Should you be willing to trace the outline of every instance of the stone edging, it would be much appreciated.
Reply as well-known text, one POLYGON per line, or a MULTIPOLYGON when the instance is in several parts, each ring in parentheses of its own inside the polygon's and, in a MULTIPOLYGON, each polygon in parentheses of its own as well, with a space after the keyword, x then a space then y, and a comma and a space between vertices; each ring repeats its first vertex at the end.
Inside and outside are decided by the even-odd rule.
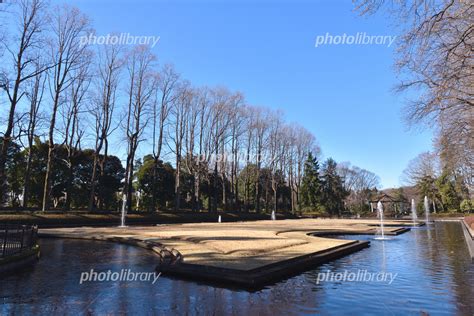
POLYGON ((474 262, 474 233, 472 230, 462 218, 461 223, 464 235, 467 245, 471 258, 474 262))
POLYGON ((465 226, 471 237, 471 239, 474 239, 474 229, 470 227, 464 219, 462 221, 465 226))
MULTIPOLYGON (((337 230, 320 230, 313 232, 307 234, 307 235, 321 237, 339 235, 355 235, 353 236, 362 235, 375 235, 379 234, 377 230, 375 229, 370 229, 372 230, 363 231, 359 231, 337 230)), ((385 235, 390 236, 396 236, 410 231, 412 229, 404 227, 400 227, 400 228, 389 231, 384 232, 385 235)))

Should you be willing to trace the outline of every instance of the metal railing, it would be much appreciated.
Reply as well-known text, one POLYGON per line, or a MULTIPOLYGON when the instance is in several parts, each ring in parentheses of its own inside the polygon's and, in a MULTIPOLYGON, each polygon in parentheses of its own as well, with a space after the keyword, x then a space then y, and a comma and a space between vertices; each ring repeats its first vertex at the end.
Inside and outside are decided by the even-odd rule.
POLYGON ((0 225, 0 258, 4 258, 10 256, 15 255, 32 248, 37 244, 37 238, 38 226, 22 225, 0 225))

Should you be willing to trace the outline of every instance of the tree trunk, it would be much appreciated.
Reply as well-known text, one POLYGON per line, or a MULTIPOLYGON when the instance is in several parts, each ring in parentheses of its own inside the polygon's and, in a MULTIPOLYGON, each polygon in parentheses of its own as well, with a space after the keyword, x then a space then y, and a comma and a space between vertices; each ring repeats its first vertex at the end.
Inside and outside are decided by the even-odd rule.
POLYGON ((274 209, 275 213, 277 212, 278 200, 278 194, 277 196, 278 189, 276 188, 273 189, 274 193, 274 209))
POLYGON ((22 194, 23 196, 22 207, 25 208, 28 206, 29 194, 30 181, 31 173, 32 153, 32 144, 30 141, 29 145, 27 161, 25 172, 24 181, 23 191, 22 194))
POLYGON ((178 161, 177 160, 177 165, 175 179, 175 211, 178 212, 180 208, 180 165, 178 161))
POLYGON ((213 199, 213 209, 212 207, 213 212, 217 213, 218 205, 218 196, 217 192, 218 192, 217 188, 218 174, 218 169, 217 160, 215 163, 213 181, 213 193, 212 191, 213 199))
POLYGON ((69 158, 68 172, 67 179, 66 194, 66 198, 64 207, 64 211, 69 211, 71 207, 72 186, 73 176, 73 166, 69 158))
POLYGON ((99 155, 99 171, 100 169, 99 178, 98 199, 97 203, 99 211, 104 209, 104 201, 103 197, 104 195, 103 184, 102 182, 105 177, 105 167, 107 162, 108 154, 108 141, 106 138, 104 141, 104 153, 101 159, 99 155))
POLYGON ((95 192, 96 184, 95 184, 97 176, 97 175, 98 155, 96 150, 96 153, 94 153, 93 170, 92 169, 91 184, 90 195, 88 209, 89 211, 93 211, 95 208, 95 192))
POLYGON ((226 185, 225 176, 223 173, 222 178, 222 207, 223 211, 227 211, 227 202, 226 189, 226 185))
POLYGON ((6 130, 3 136, 2 144, 0 152, 0 205, 1 205, 7 192, 6 191, 6 167, 5 169, 7 158, 8 150, 11 140, 11 135, 13 130, 14 120, 14 114, 16 106, 17 91, 15 89, 13 98, 11 104, 9 116, 6 130))
POLYGON ((49 209, 50 203, 51 178, 52 174, 52 167, 54 156, 54 144, 53 146, 49 145, 48 154, 47 164, 45 177, 43 193, 42 210, 44 212, 49 209))
POLYGON ((44 185, 43 196, 42 211, 45 212, 49 208, 50 202, 51 181, 53 162, 55 154, 54 136, 54 132, 57 112, 59 103, 59 90, 57 89, 55 94, 53 110, 49 130, 49 143, 47 165, 44 185))
POLYGON ((194 211, 201 211, 200 194, 200 176, 199 172, 196 172, 194 179, 194 203, 195 205, 193 207, 194 211))
POLYGON ((132 204, 133 184, 133 157, 130 162, 129 167, 127 183, 127 212, 132 210, 132 204))
POLYGON ((158 156, 155 156, 154 159, 153 171, 152 180, 152 199, 151 204, 148 210, 149 212, 153 212, 156 211, 156 186, 158 170, 158 163, 159 161, 158 156))
POLYGON ((15 81, 13 90, 13 94, 10 100, 10 108, 7 125, 6 131, 3 135, 3 139, 1 148, 0 153, 0 205, 3 203, 6 192, 6 165, 8 150, 11 140, 11 135, 13 131, 15 111, 18 100, 18 94, 20 87, 22 70, 21 69, 21 63, 23 52, 24 51, 20 50, 17 61, 16 65, 16 69, 17 75, 15 81))

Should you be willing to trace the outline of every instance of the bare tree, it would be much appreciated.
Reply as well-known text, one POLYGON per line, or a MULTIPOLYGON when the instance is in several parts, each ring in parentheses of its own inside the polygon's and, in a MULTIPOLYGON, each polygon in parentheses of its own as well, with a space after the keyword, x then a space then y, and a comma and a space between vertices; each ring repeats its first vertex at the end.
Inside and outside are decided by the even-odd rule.
POLYGON ((74 160, 81 145, 81 141, 84 134, 84 129, 81 128, 80 121, 80 115, 84 113, 83 106, 84 100, 90 84, 90 76, 88 64, 82 64, 77 70, 71 73, 74 78, 66 94, 66 100, 59 112, 62 116, 63 124, 62 134, 64 134, 64 140, 62 144, 66 151, 65 163, 67 167, 66 192, 66 197, 64 206, 64 210, 66 211, 70 210, 73 191, 74 170, 75 166, 74 160))
POLYGON ((191 87, 188 83, 183 83, 179 88, 178 96, 173 103, 171 111, 173 118, 172 126, 173 126, 172 130, 169 134, 170 144, 170 148, 175 156, 175 203, 174 207, 177 212, 180 208, 181 194, 181 171, 182 167, 184 143, 187 127, 187 118, 193 102, 194 94, 191 87))
POLYGON ((9 112, 5 130, 0 150, 0 203, 3 202, 6 176, 5 173, 5 166, 9 147, 12 140, 12 136, 15 120, 16 109, 25 92, 22 88, 24 83, 28 80, 33 78, 46 70, 47 66, 35 67, 36 55, 35 50, 42 48, 43 39, 40 33, 44 31, 44 22, 45 18, 44 13, 46 5, 40 0, 23 0, 17 2, 13 8, 15 19, 16 32, 13 45, 4 39, 0 40, 0 44, 4 44, 6 50, 11 57, 11 68, 2 71, 2 78, 0 78, 0 89, 5 91, 7 95, 9 103, 9 112))
POLYGON ((151 206, 154 210, 156 206, 156 188, 158 165, 162 152, 164 133, 166 124, 170 111, 171 106, 175 101, 177 97, 176 89, 179 81, 179 76, 171 65, 165 65, 161 70, 158 76, 158 80, 155 98, 153 105, 153 133, 152 140, 154 165, 152 183, 152 201, 151 206))
POLYGON ((344 181, 344 188, 349 194, 345 201, 347 206, 350 208, 356 207, 359 209, 366 205, 370 199, 371 190, 375 189, 380 186, 380 178, 375 174, 367 170, 355 166, 351 166, 348 162, 338 163, 338 173, 344 181))
POLYGON ((440 117, 440 123, 435 141, 435 148, 440 159, 440 166, 443 171, 451 173, 456 178, 467 188, 472 197, 474 194, 474 114, 474 107, 470 112, 464 111, 455 111, 443 113, 440 117))
POLYGON ((402 177, 405 182, 416 187, 417 194, 422 196, 425 195, 433 201, 434 206, 436 202, 443 207, 443 205, 440 194, 435 182, 440 175, 441 165, 439 158, 435 152, 423 152, 409 162, 408 165, 404 171, 402 177))
POLYGON ((239 171, 240 155, 240 149, 243 142, 242 137, 244 133, 245 119, 245 112, 242 111, 242 105, 244 102, 244 97, 240 92, 234 95, 231 105, 230 122, 230 133, 231 141, 230 145, 231 155, 231 166, 230 175, 231 193, 232 197, 231 208, 234 209, 236 208, 240 210, 239 197, 239 193, 238 180, 237 176, 239 171))
POLYGON ((261 193, 260 186, 260 173, 262 165, 262 159, 264 147, 266 146, 268 127, 268 123, 266 115, 266 110, 262 108, 255 108, 255 119, 253 127, 255 132, 255 159, 256 171, 255 192, 255 209, 257 213, 260 212, 260 197, 261 193))
MULTIPOLYGON (((224 150, 224 146, 226 133, 229 122, 227 109, 230 95, 229 91, 224 88, 218 88, 211 91, 212 104, 211 113, 211 124, 210 129, 211 135, 210 139, 211 143, 211 151, 214 155, 213 164, 214 164, 212 181, 213 193, 212 204, 209 202, 209 209, 212 211, 217 212, 218 204, 218 190, 219 168, 219 162, 225 161, 224 157, 220 157, 220 150, 224 150)), ((224 178, 225 176, 225 170, 223 170, 221 164, 223 190, 225 190, 224 178)), ((224 201, 226 199, 224 194, 223 199, 224 201)), ((221 152, 222 153, 225 157, 225 153, 221 152)))
POLYGON ((126 211, 131 210, 132 204, 134 160, 139 143, 143 141, 143 132, 151 117, 152 100, 154 91, 156 87, 156 74, 153 67, 156 58, 146 46, 137 46, 129 55, 127 59, 128 83, 127 95, 128 99, 125 130, 127 142, 127 153, 125 177, 125 182, 123 190, 126 200, 126 211))
MULTIPOLYGON (((244 121, 244 127, 246 131, 244 134, 245 150, 245 160, 246 158, 245 164, 248 168, 250 165, 253 146, 255 133, 253 128, 255 121, 253 114, 254 109, 250 106, 247 106, 242 109, 242 113, 244 121)), ((249 213, 250 207, 250 173, 248 169, 244 176, 244 199, 245 211, 249 213)))
POLYGON ((197 141, 199 138, 199 131, 201 112, 203 110, 201 101, 201 97, 200 91, 196 89, 192 89, 192 95, 190 101, 189 106, 185 120, 185 147, 186 155, 183 166, 186 172, 194 178, 194 184, 191 189, 191 196, 193 212, 200 208, 198 196, 195 191, 200 189, 197 183, 199 178, 200 156, 196 152, 196 147, 200 146, 197 141))
POLYGON ((318 155, 319 153, 319 148, 315 144, 315 137, 303 127, 297 125, 293 127, 294 134, 293 137, 292 151, 292 155, 290 159, 291 167, 290 166, 291 176, 291 180, 290 184, 292 191, 292 203, 294 211, 299 211, 300 201, 300 190, 303 174, 304 163, 306 159, 309 152, 313 152, 313 154, 318 155))
POLYGON ((277 200, 279 182, 278 181, 279 174, 278 173, 279 166, 279 162, 282 158, 283 153, 281 150, 283 144, 282 141, 283 136, 282 135, 283 130, 282 127, 283 123, 281 118, 282 114, 277 112, 270 117, 268 121, 270 128, 268 139, 268 159, 267 163, 270 171, 271 171, 271 187, 273 191, 273 203, 274 201, 273 209, 276 213, 278 205, 278 198, 277 200))
MULTIPOLYGON (((290 163, 291 150, 292 142, 292 127, 286 123, 281 130, 280 136, 279 161, 278 163, 279 167, 279 171, 284 182, 283 184, 286 184, 289 188, 291 183, 289 175, 290 163)), ((275 196, 277 200, 275 202, 275 208, 278 208, 278 193, 275 196)), ((290 198, 291 200, 291 193, 290 198)))
MULTIPOLYGON (((30 103, 27 126, 25 130, 27 141, 27 155, 25 173, 24 178, 22 207, 27 207, 28 205, 30 193, 30 184, 31 168, 33 156, 33 150, 34 140, 36 135, 39 122, 39 113, 43 98, 46 82, 46 74, 39 72, 31 81, 29 90, 26 94, 30 103)), ((40 62, 36 62, 36 66, 38 70, 42 67, 40 62)))
POLYGON ((431 152, 423 152, 409 162, 407 167, 403 172, 402 180, 406 183, 410 185, 415 185, 422 179, 426 177, 436 178, 438 174, 439 164, 437 158, 435 154, 431 152))
POLYGON ((199 113, 199 120, 198 124, 199 128, 198 141, 198 158, 195 166, 194 185, 194 200, 196 204, 195 210, 199 211, 201 210, 200 187, 202 180, 208 179, 208 165, 210 158, 210 131, 209 126, 211 114, 211 107, 209 97, 209 89, 203 88, 198 91, 199 113))
POLYGON ((236 93, 234 94, 224 90, 220 91, 223 92, 221 101, 223 105, 221 109, 221 125, 224 129, 220 139, 220 154, 216 155, 220 163, 220 171, 222 182, 222 207, 225 212, 228 208, 228 204, 229 200, 228 191, 230 191, 230 198, 233 199, 234 191, 234 171, 237 157, 238 133, 238 119, 235 118, 238 113, 237 110, 243 101, 243 97, 241 93, 236 93), (230 183, 230 188, 226 187, 228 182, 230 183), (228 176, 230 172, 230 181, 229 182, 228 176))
MULTIPOLYGON (((5 14, 6 10, 6 5, 2 6, 0 6, 0 27, 3 31, 0 34, 0 58, 3 57, 5 45, 5 43, 7 35, 6 24, 5 20, 7 15, 5 14)), ((5 76, 4 71, 3 69, 0 69, 0 78, 2 78, 5 76)))
POLYGON ((105 170, 105 165, 107 160, 109 143, 109 138, 112 133, 119 125, 114 125, 114 115, 116 107, 117 91, 119 80, 121 70, 123 66, 123 58, 121 58, 121 50, 119 46, 113 45, 105 45, 103 49, 99 52, 99 59, 97 69, 97 79, 95 82, 95 91, 96 96, 91 105, 90 112, 94 119, 94 134, 95 138, 94 149, 94 156, 89 203, 89 211, 93 210, 96 206, 96 201, 100 209, 102 207, 101 196, 102 187, 99 185, 99 193, 97 198, 96 187, 98 168, 100 172, 100 178, 103 179, 105 170))
POLYGON ((42 210, 45 211, 49 208, 50 198, 52 169, 55 155, 55 142, 54 135, 58 110, 64 101, 64 93, 73 83, 76 78, 72 74, 85 63, 90 55, 86 53, 87 47, 80 43, 81 36, 86 36, 89 29, 89 20, 78 9, 67 6, 62 6, 55 9, 50 23, 51 25, 53 36, 50 42, 50 48, 51 62, 54 66, 49 81, 50 91, 52 98, 52 110, 48 136, 48 155, 43 194, 42 210))

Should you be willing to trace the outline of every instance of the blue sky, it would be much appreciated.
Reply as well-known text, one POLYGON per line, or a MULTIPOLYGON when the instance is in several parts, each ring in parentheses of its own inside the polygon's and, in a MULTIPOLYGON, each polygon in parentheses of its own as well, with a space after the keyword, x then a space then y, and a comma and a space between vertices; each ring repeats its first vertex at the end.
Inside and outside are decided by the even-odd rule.
MULTIPOLYGON (((330 45, 314 48, 316 36, 328 33, 332 35, 355 35, 358 31, 372 35, 397 35, 397 31, 390 23, 390 17, 382 14, 370 17, 358 17, 350 0, 329 1, 271 1, 267 0, 217 1, 90 1, 68 1, 91 17, 98 36, 114 32, 123 32, 138 35, 160 36, 160 41, 154 49, 161 63, 173 63, 182 76, 196 85, 221 85, 244 93, 249 104, 265 106, 283 110, 288 122, 297 121, 315 134, 325 157, 332 157, 337 161, 349 161, 355 165, 373 171, 381 177, 383 187, 392 187, 400 184, 399 178, 408 161, 419 153, 430 149, 432 134, 429 130, 409 130, 402 119, 402 108, 407 95, 396 95, 392 90, 397 81, 394 68, 395 48, 384 45, 330 45)), ((142 154, 148 151, 144 148, 142 154)))

